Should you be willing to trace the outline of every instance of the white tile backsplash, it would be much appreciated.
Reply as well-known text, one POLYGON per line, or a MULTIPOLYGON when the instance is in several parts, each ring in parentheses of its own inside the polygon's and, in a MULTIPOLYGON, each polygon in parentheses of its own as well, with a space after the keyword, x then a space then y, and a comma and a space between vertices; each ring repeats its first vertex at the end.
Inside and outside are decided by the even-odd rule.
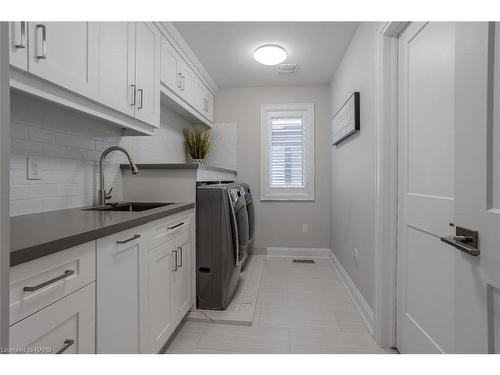
MULTIPOLYGON (((11 97, 11 186, 11 216, 91 205, 95 203, 98 180, 98 159, 102 150, 113 144, 118 144, 120 140, 121 130, 105 124, 98 120, 35 98, 14 93, 11 97), (41 180, 27 180, 27 156, 36 156, 41 166, 41 180)), ((117 161, 106 164, 106 179, 107 189, 113 187, 113 200, 122 200, 122 178, 117 161)))
MULTIPOLYGON (((122 137, 122 129, 75 111, 29 96, 12 92, 11 99, 11 216, 91 205, 96 202, 98 183, 98 160, 103 150, 112 145, 121 145, 129 151, 137 163, 162 163, 185 162, 182 129, 194 125, 169 109, 162 107, 161 126, 152 137, 142 136, 122 137), (27 156, 36 156, 41 166, 41 180, 27 180, 27 156)), ((122 153, 114 152, 107 157, 105 175, 106 189, 113 188, 111 201, 123 200, 123 182, 119 164, 128 162, 122 153)))

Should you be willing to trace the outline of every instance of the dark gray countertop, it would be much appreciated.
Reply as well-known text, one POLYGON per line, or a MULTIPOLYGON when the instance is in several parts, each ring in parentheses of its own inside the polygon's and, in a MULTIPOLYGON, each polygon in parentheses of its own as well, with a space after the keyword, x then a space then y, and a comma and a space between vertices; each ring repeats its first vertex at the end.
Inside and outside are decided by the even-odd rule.
POLYGON ((88 242, 168 216, 193 208, 195 203, 175 203, 169 205, 140 212, 98 211, 84 211, 80 208, 62 210, 11 217, 11 238, 10 267, 88 242))
MULTIPOLYGON (((200 169, 209 170, 232 174, 236 175, 238 171, 229 169, 211 166, 209 165, 200 165, 192 163, 153 163, 149 164, 137 164, 138 169, 200 169)), ((120 164, 121 169, 130 169, 129 164, 120 164)))

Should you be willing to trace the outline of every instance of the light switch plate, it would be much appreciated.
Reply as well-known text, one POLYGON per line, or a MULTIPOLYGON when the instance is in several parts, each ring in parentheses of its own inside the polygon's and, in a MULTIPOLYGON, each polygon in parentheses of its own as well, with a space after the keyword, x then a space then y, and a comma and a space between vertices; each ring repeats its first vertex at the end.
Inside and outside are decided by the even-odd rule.
POLYGON ((37 159, 33 157, 27 157, 27 179, 30 180, 41 180, 41 168, 40 161, 37 159))

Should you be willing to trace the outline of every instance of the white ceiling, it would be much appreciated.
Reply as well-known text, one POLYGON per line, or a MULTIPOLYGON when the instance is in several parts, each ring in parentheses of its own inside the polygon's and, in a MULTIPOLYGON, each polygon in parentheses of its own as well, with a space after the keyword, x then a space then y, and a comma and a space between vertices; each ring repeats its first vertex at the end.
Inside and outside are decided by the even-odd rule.
POLYGON ((325 84, 329 83, 359 23, 355 22, 174 22, 174 25, 219 87, 239 87, 260 86, 325 84), (253 52, 258 46, 269 43, 282 45, 288 53, 288 58, 284 63, 298 64, 298 70, 292 74, 279 74, 275 66, 264 66, 253 59, 253 52))

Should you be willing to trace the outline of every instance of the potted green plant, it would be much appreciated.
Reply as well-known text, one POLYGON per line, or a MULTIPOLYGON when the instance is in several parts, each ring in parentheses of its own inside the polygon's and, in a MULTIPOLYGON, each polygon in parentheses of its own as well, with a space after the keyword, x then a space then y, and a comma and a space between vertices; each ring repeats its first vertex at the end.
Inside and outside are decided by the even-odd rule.
POLYGON ((213 141, 213 138, 209 131, 199 127, 193 128, 186 128, 183 130, 184 138, 184 143, 185 149, 192 159, 193 162, 200 165, 204 163, 204 160, 208 152, 213 141))

